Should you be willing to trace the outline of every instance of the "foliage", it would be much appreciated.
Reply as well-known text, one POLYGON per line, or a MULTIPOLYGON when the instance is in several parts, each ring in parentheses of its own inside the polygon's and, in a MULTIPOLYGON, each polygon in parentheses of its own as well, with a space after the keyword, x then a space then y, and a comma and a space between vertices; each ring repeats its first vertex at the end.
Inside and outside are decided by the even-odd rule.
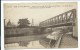
POLYGON ((24 18, 26 19, 19 19, 18 24, 20 25, 17 27, 28 27, 30 23, 28 19, 29 18, 24 18))

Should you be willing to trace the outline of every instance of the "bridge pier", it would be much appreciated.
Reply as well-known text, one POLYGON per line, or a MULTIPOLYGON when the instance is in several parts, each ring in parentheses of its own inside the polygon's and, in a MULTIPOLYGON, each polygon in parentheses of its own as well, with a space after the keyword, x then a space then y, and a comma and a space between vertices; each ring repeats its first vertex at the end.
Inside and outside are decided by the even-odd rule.
POLYGON ((73 37, 77 38, 78 40, 78 26, 76 14, 76 10, 74 8, 73 13, 73 17, 74 15, 73 20, 73 37))

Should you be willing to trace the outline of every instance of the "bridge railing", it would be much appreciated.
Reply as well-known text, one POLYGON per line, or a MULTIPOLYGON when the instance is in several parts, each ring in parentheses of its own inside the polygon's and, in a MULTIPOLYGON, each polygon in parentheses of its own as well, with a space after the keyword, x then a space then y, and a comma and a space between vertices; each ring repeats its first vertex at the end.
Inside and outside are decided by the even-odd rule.
POLYGON ((73 10, 70 10, 61 14, 58 15, 44 21, 40 22, 39 26, 44 27, 56 25, 62 24, 66 23, 64 24, 69 23, 73 23, 75 19, 76 15, 76 9, 71 9, 73 10))

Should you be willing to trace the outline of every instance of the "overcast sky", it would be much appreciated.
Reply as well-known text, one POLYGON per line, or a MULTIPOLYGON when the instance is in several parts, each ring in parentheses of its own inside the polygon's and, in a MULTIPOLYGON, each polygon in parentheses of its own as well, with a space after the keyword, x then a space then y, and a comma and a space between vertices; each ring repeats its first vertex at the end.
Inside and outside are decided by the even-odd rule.
POLYGON ((40 22, 55 16, 62 13, 72 9, 76 9, 77 7, 77 3, 74 2, 68 3, 65 2, 65 3, 60 2, 62 3, 58 3, 54 2, 56 3, 53 2, 51 3, 5 3, 4 6, 4 16, 6 20, 6 22, 10 19, 11 22, 17 25, 18 20, 24 18, 22 19, 27 18, 28 18, 28 19, 30 22, 31 24, 33 18, 34 21, 34 25, 39 25, 40 22))

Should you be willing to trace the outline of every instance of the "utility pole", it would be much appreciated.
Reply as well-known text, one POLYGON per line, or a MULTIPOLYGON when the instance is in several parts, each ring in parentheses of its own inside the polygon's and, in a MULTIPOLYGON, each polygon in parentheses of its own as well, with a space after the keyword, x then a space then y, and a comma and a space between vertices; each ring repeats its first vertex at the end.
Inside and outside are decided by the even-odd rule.
POLYGON ((4 19, 4 29, 5 27, 5 20, 7 19, 4 19))
POLYGON ((31 26, 34 26, 34 20, 32 18, 32 22, 31 26))

